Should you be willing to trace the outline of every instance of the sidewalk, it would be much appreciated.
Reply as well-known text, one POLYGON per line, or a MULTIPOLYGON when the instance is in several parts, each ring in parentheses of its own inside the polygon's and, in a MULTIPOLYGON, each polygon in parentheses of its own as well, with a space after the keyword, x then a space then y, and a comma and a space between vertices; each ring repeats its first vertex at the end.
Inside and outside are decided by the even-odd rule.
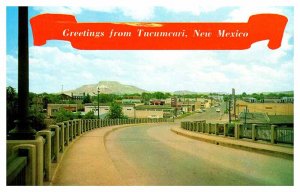
POLYGON ((128 126, 120 125, 122 126, 117 126, 98 128, 90 131, 84 134, 77 140, 72 143, 68 148, 64 155, 63 160, 59 164, 50 185, 63 186, 61 185, 68 186, 81 186, 86 185, 93 186, 106 186, 123 185, 127 184, 123 182, 119 173, 115 167, 105 148, 105 138, 109 133, 113 131, 128 126))
POLYGON ((265 143, 253 142, 249 140, 235 140, 237 139, 222 136, 218 136, 205 134, 188 131, 178 127, 176 127, 171 129, 171 131, 175 132, 177 134, 185 136, 194 139, 211 143, 215 144, 244 150, 256 152, 274 156, 279 157, 290 159, 293 159, 294 149, 292 146, 282 146, 269 144, 265 143))

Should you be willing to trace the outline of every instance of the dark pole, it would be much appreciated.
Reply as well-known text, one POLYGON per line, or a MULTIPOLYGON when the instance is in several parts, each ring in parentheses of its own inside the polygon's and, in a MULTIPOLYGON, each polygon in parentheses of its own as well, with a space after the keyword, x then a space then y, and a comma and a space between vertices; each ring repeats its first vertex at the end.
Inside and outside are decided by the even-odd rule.
POLYGON ((229 102, 228 100, 229 104, 228 110, 229 114, 229 123, 231 123, 231 100, 229 98, 229 102))
POLYGON ((99 112, 100 114, 99 107, 99 94, 100 90, 98 86, 97 90, 98 94, 98 119, 100 119, 100 117, 99 112))
POLYGON ((18 115, 19 119, 16 121, 17 125, 13 130, 9 132, 9 139, 24 139, 26 140, 35 139, 36 130, 31 128, 28 117, 29 115, 29 100, 28 102, 29 96, 29 62, 28 39, 28 7, 19 7, 18 10, 18 115))
POLYGON ((244 124, 246 125, 247 112, 247 105, 245 109, 245 113, 244 124))

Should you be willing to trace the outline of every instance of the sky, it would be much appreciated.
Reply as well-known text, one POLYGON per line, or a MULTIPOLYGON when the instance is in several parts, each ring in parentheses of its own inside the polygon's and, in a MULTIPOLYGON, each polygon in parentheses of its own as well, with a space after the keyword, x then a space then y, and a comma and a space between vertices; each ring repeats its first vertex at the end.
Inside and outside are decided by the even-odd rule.
MULTIPOLYGON (((261 13, 278 13, 286 16, 289 20, 284 33, 281 48, 274 50, 269 49, 266 41, 256 42, 249 50, 225 51, 206 51, 202 50, 194 51, 178 51, 164 50, 152 51, 148 50, 132 51, 85 51, 72 48, 68 42, 58 41, 48 41, 46 45, 40 46, 33 46, 31 30, 29 34, 30 91, 37 93, 47 92, 52 93, 60 92, 63 84, 64 90, 71 90, 85 84, 94 84, 100 81, 117 81, 124 84, 133 85, 149 91, 158 91, 171 92, 181 90, 186 90, 198 92, 230 92, 233 87, 237 93, 269 92, 276 91, 289 91, 294 90, 294 16, 293 7, 284 6, 264 7, 245 6, 241 7, 209 6, 186 4, 169 4, 156 6, 145 3, 132 7, 125 3, 118 4, 108 3, 99 7, 68 7, 64 6, 56 7, 29 7, 29 18, 42 13, 55 13, 74 14, 78 22, 193 22, 246 22, 251 15, 261 13)), ((6 54, 6 85, 17 88, 17 7, 7 7, 6 54)))

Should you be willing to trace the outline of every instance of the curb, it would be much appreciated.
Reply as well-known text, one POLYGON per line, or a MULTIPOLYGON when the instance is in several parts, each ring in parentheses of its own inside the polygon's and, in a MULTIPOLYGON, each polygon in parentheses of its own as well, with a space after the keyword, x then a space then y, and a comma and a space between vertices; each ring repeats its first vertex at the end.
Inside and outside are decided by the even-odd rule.
MULTIPOLYGON (((199 133, 196 133, 184 130, 180 128, 171 128, 171 131, 179 135, 187 137, 193 139, 206 142, 209 143, 223 146, 242 150, 263 154, 286 159, 293 160, 294 156, 293 152, 288 152, 281 151, 274 149, 275 150, 269 149, 263 147, 269 144, 262 144, 256 143, 256 145, 260 145, 260 147, 251 146, 246 144, 252 143, 253 142, 245 141, 241 141, 245 143, 241 144, 237 143, 236 140, 228 138, 215 138, 218 136, 203 135, 199 133)), ((289 149, 288 147, 285 148, 289 149)))

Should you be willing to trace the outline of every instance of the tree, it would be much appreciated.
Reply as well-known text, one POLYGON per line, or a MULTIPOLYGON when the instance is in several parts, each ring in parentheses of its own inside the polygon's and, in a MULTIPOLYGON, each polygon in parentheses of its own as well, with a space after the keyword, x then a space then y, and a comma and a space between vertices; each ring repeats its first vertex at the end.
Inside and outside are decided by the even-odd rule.
POLYGON ((6 117, 7 125, 7 133, 17 125, 13 122, 18 119, 17 99, 17 94, 14 88, 9 86, 9 87, 6 88, 7 104, 6 110, 7 118, 6 117))
POLYGON ((157 99, 166 99, 166 97, 164 93, 160 92, 154 92, 153 95, 154 98, 157 99))
POLYGON ((112 102, 110 106, 110 109, 108 115, 106 117, 109 119, 120 119, 124 118, 124 113, 123 115, 122 107, 118 104, 116 102, 112 102))
POLYGON ((91 111, 87 113, 83 116, 83 119, 95 119, 95 116, 93 111, 91 111))
MULTIPOLYGON (((16 125, 14 121, 19 119, 18 112, 18 96, 14 88, 10 86, 6 88, 7 100, 7 133, 14 128, 15 128, 16 125)), ((39 108, 35 105, 34 104, 32 100, 36 94, 30 92, 29 97, 29 105, 30 103, 29 109, 29 113, 28 117, 30 124, 31 127, 38 131, 43 129, 46 128, 45 118, 45 114, 43 114, 39 108)))
POLYGON ((92 103, 91 98, 89 94, 86 94, 88 95, 84 96, 82 104, 83 102, 83 104, 88 103, 92 103))
POLYGON ((75 119, 74 118, 74 117, 73 113, 62 108, 63 109, 61 109, 57 112, 55 114, 55 120, 57 123, 60 122, 71 120, 75 119))
MULTIPOLYGON (((117 100, 118 96, 114 94, 108 94, 100 93, 99 96, 99 103, 106 103, 113 102, 116 98, 117 100)), ((98 95, 95 95, 93 98, 93 102, 98 102, 98 95)))
POLYGON ((41 130, 46 129, 47 125, 45 122, 46 115, 43 113, 41 113, 40 109, 36 106, 32 105, 34 106, 30 107, 29 114, 30 114, 29 117, 31 126, 37 131, 41 130))
POLYGON ((143 92, 141 95, 142 99, 144 103, 148 103, 150 100, 152 96, 151 93, 143 92))

